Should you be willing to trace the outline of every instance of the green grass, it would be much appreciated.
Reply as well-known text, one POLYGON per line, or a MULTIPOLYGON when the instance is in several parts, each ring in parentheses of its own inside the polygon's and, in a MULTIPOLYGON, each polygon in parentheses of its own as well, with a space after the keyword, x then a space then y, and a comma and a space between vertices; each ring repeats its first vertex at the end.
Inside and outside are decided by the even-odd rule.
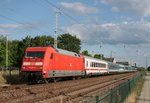
POLYGON ((124 103, 136 103, 136 98, 138 98, 140 96, 144 82, 144 80, 143 75, 137 82, 135 87, 132 91, 130 95, 128 97, 124 103))
POLYGON ((144 79, 142 77, 137 84, 136 88, 135 89, 136 93, 137 91, 137 96, 139 96, 142 90, 143 85, 144 83, 144 79))

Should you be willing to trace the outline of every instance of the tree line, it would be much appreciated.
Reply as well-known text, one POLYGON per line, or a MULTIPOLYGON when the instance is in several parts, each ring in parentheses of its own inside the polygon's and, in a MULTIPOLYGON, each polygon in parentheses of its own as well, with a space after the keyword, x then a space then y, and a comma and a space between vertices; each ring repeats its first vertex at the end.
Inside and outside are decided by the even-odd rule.
MULTIPOLYGON (((26 49, 28 47, 34 47, 53 46, 54 42, 54 38, 50 36, 44 35, 40 35, 42 36, 30 37, 32 36, 27 36, 21 40, 7 40, 8 44, 8 66, 11 67, 18 67, 20 68, 22 64, 22 60, 26 49)), ((58 48, 59 48, 83 54, 84 55, 91 56, 93 55, 89 54, 87 50, 85 50, 81 52, 81 40, 75 36, 70 35, 72 34, 66 33, 68 34, 63 34, 59 36, 58 35, 57 41, 58 39, 58 48)), ((0 67, 5 67, 6 63, 6 36, 2 35, 0 35, 0 67)), ((95 54, 94 57, 96 58, 100 58, 101 55, 97 54, 95 54)))

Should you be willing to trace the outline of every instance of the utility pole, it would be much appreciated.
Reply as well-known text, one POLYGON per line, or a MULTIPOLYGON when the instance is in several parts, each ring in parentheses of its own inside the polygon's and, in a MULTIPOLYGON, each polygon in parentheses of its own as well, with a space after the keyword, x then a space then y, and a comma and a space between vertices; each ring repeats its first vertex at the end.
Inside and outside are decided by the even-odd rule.
POLYGON ((59 16, 60 12, 55 12, 55 28, 54 33, 55 31, 54 44, 54 48, 57 49, 57 35, 58 23, 58 14, 59 16))
POLYGON ((146 70, 147 68, 147 61, 148 63, 147 59, 147 55, 146 58, 146 70))
MULTIPOLYGON (((100 44, 100 50, 102 47, 102 41, 100 44)), ((100 55, 101 58, 100 58, 102 61, 102 52, 100 55)))

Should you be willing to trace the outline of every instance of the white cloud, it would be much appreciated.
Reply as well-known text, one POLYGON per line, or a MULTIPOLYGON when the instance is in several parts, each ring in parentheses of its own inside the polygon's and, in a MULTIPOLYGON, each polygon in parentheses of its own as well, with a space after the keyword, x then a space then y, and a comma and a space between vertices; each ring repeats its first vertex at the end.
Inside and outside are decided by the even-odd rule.
POLYGON ((0 28, 3 29, 4 29, 17 28, 21 26, 17 24, 0 24, 0 28))
POLYGON ((103 0, 100 2, 112 5, 112 10, 115 11, 121 11, 134 14, 147 17, 148 16, 150 16, 150 0, 103 0))
POLYGON ((131 21, 133 19, 130 17, 122 16, 117 19, 121 19, 123 21, 131 21))
POLYGON ((88 6, 79 2, 72 3, 62 2, 60 4, 62 8, 68 11, 79 14, 84 14, 97 13, 98 11, 99 10, 93 7, 88 6))
POLYGON ((150 53, 146 53, 145 52, 144 57, 150 57, 150 53))
POLYGON ((96 41, 101 41, 107 44, 141 44, 146 44, 150 43, 150 39, 149 41, 150 35, 150 23, 148 22, 124 22, 120 24, 109 23, 105 24, 98 24, 100 25, 94 24, 87 24, 89 25, 81 24, 76 24, 62 29, 66 32, 70 32, 69 33, 77 35, 82 41, 85 41, 89 43, 87 44, 94 44, 99 43, 96 41))
POLYGON ((22 30, 20 31, 25 30, 26 31, 35 30, 47 24, 44 24, 44 22, 29 22, 29 23, 15 24, 0 24, 0 34, 7 34, 11 33, 15 31, 19 31, 22 30))
POLYGON ((10 34, 2 29, 0 29, 0 35, 3 35, 10 34))
POLYGON ((30 30, 36 29, 45 25, 47 24, 43 22, 30 22, 28 23, 23 24, 25 25, 21 25, 22 30, 23 29, 30 30))
POLYGON ((9 34, 10 29, 16 29, 20 27, 20 25, 16 24, 0 24, 0 34, 2 35, 9 34))

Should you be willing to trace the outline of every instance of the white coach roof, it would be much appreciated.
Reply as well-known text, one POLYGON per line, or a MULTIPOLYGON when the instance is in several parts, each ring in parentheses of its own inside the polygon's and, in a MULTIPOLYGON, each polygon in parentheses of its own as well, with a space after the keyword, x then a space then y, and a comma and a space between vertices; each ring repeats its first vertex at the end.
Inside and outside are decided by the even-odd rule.
POLYGON ((74 52, 69 51, 61 49, 59 49, 57 48, 56 50, 58 53, 71 56, 80 57, 80 55, 74 52))

